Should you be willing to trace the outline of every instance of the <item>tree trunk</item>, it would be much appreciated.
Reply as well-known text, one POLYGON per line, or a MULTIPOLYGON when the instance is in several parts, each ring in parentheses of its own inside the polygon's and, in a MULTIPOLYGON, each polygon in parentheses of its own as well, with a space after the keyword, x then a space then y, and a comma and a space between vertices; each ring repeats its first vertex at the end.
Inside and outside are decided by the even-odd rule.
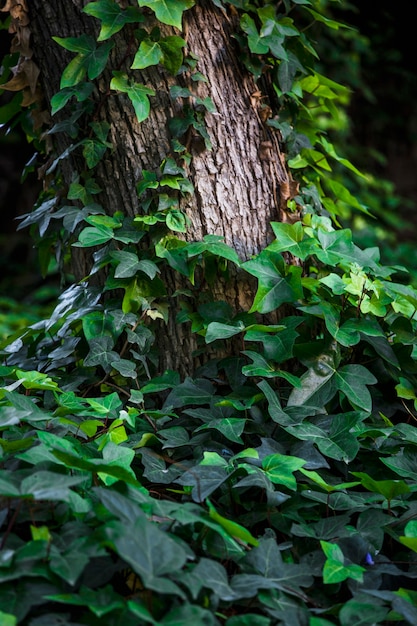
MULTIPOLYGON (((109 214, 121 209, 131 216, 141 212, 136 186, 143 170, 157 171, 162 161, 172 152, 168 123, 172 117, 181 114, 182 100, 170 98, 169 87, 175 84, 187 87, 202 98, 210 96, 217 112, 205 114, 205 123, 212 146, 212 150, 190 148, 193 157, 187 173, 196 191, 182 200, 182 207, 192 222, 186 234, 187 240, 201 240, 205 234, 221 235, 229 245, 233 246, 241 259, 246 259, 260 251, 271 239, 270 221, 280 221, 280 212, 288 197, 288 176, 281 153, 277 134, 265 125, 261 106, 256 83, 239 61, 232 34, 236 27, 235 18, 205 0, 201 0, 184 14, 184 33, 188 50, 198 57, 197 70, 207 78, 207 82, 193 82, 186 72, 174 78, 158 65, 142 71, 130 70, 135 50, 131 48, 132 29, 127 25, 115 38, 116 44, 111 53, 112 66, 134 74, 136 80, 155 90, 156 96, 151 98, 151 112, 147 119, 139 125, 127 96, 108 91, 111 73, 106 70, 99 80, 99 117, 111 125, 109 141, 114 145, 93 173, 102 190, 98 200, 109 214)), ((30 4, 30 26, 33 37, 33 45, 47 102, 58 91, 61 73, 73 56, 51 40, 51 36, 66 37, 89 33, 97 35, 98 21, 80 12, 88 1, 57 2, 53 0, 33 0, 30 4)), ((170 321, 160 342, 164 357, 163 366, 191 369, 190 355, 194 347, 193 339, 175 323, 175 302, 171 299, 172 311, 170 321)), ((253 295, 253 284, 248 285, 248 274, 242 279, 238 272, 227 284, 220 282, 215 289, 215 298, 226 300, 239 309, 248 309, 253 295)), ((91 253, 74 256, 74 268, 78 279, 90 273, 91 253)), ((82 167, 74 154, 63 162, 63 174, 66 184, 70 184, 75 172, 82 167)), ((68 147, 69 139, 63 132, 53 136, 55 154, 61 153, 68 147)), ((168 280, 173 290, 179 287, 179 276, 171 276, 168 280)), ((163 27, 163 34, 179 34, 175 28, 163 27)), ((152 24, 153 13, 148 18, 152 24)))

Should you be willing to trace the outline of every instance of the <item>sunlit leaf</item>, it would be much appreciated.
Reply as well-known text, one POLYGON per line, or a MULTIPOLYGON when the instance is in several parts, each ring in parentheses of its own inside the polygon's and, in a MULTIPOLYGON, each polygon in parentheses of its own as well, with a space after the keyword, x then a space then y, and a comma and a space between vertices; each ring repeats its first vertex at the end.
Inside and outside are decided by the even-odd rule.
POLYGON ((143 21, 143 16, 137 8, 133 7, 129 7, 122 9, 119 4, 112 0, 101 0, 99 1, 91 2, 84 7, 84 12, 95 17, 101 21, 101 27, 97 41, 103 41, 109 38, 121 30, 126 23, 137 23, 143 21))
POLYGON ((191 8, 195 4, 194 0, 138 0, 139 6, 144 7, 145 6, 151 8, 155 13, 157 19, 162 22, 176 27, 181 31, 182 25, 182 15, 184 11, 191 8))

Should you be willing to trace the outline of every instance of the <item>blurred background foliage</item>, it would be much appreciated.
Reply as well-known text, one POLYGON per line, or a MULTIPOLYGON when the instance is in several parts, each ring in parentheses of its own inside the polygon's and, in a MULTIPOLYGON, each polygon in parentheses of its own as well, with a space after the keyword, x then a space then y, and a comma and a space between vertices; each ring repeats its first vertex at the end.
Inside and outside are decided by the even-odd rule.
POLYGON ((343 225, 354 230, 356 242, 362 246, 379 246, 383 263, 406 266, 415 285, 417 281, 417 250, 415 245, 417 225, 416 207, 417 203, 417 79, 415 55, 412 49, 412 23, 404 18, 401 2, 394 6, 392 2, 382 0, 376 4, 357 0, 337 2, 324 0, 323 5, 331 16, 353 27, 337 31, 319 30, 317 40, 323 74, 352 89, 345 110, 340 110, 339 123, 327 130, 338 150, 369 176, 367 181, 353 176, 342 167, 338 173, 346 187, 368 208, 373 219, 346 206, 343 225))
MULTIPOLYGON (((338 119, 329 123, 329 117, 317 115, 317 122, 326 132, 339 153, 346 157, 367 175, 367 180, 355 176, 342 166, 333 173, 368 210, 371 218, 345 204, 340 222, 343 227, 352 227, 357 244, 361 246, 378 246, 381 251, 381 261, 385 264, 405 266, 410 273, 413 283, 417 285, 417 250, 415 244, 417 225, 416 209, 417 201, 417 84, 415 56, 411 48, 413 21, 405 19, 406 7, 383 0, 376 4, 357 0, 322 0, 322 13, 352 27, 348 29, 331 30, 318 23, 312 26, 319 54, 322 74, 350 89, 350 95, 340 108, 338 119)), ((60 288, 58 271, 53 266, 48 268, 46 277, 41 275, 37 246, 28 230, 17 231, 18 217, 30 211, 42 189, 36 174, 36 157, 39 147, 28 117, 14 120, 0 129, 0 210, 2 218, 0 233, 0 340, 43 316, 54 302, 60 288)), ((9 39, 3 25, 0 41, 0 58, 8 51, 9 39)), ((7 103, 14 95, 0 91, 0 105, 7 103)))

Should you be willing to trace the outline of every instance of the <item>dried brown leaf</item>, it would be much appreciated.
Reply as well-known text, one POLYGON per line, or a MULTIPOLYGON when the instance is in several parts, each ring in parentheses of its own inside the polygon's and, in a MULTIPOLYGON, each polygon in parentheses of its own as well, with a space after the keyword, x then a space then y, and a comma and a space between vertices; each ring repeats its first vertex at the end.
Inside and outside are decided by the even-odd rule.
POLYGON ((29 28, 19 28, 17 31, 15 36, 12 40, 10 50, 11 53, 19 52, 22 56, 27 58, 31 58, 33 53, 29 45, 31 33, 29 28))

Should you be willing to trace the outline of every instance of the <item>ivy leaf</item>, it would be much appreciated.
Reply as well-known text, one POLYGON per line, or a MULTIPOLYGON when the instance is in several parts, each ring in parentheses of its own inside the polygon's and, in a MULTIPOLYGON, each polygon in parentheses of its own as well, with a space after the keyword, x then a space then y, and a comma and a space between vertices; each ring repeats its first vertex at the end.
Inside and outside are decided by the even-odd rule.
POLYGON ((178 483, 192 488, 192 496, 195 502, 202 502, 208 497, 230 477, 225 467, 216 465, 199 465, 188 470, 180 477, 174 481, 178 483))
POLYGON ((80 102, 84 101, 90 97, 94 89, 94 84, 90 82, 86 82, 81 84, 79 83, 75 86, 69 87, 62 89, 51 98, 51 111, 52 115, 62 109, 73 96, 80 102))
POLYGON ((186 378, 184 382, 174 388, 166 400, 164 405, 164 409, 181 407, 190 404, 194 404, 198 405, 209 404, 211 399, 214 394, 214 390, 212 386, 208 381, 201 379, 192 380, 191 378, 186 378))
POLYGON ((92 51, 96 45, 94 38, 88 35, 82 35, 79 37, 69 37, 67 38, 53 37, 53 40, 65 49, 82 55, 86 55, 92 51))
MULTIPOLYGON (((332 416, 329 438, 336 448, 336 445, 342 453, 341 459, 346 463, 351 462, 356 456, 359 450, 359 441, 352 431, 356 425, 366 417, 366 413, 360 412, 350 412, 332 416)), ((322 448, 320 448, 322 454, 326 454, 322 448)))
POLYGON ((289 302, 295 302, 302 297, 301 274, 301 268, 292 266, 286 269, 281 255, 273 251, 265 249, 254 259, 243 263, 242 266, 247 272, 258 278, 258 287, 253 304, 249 312, 269 313, 278 308, 284 303, 289 302), (284 276, 283 274, 287 269, 288 275, 284 276))
POLYGON ((281 32, 280 33, 279 24, 274 20, 268 20, 266 24, 262 27, 260 35, 261 35, 262 39, 261 41, 268 46, 272 54, 278 59, 286 61, 288 60, 288 55, 286 50, 283 44, 285 39, 285 35, 281 32))
POLYGON ((99 163, 107 149, 107 146, 100 141, 93 139, 86 139, 81 142, 81 144, 83 147, 83 155, 86 161, 88 169, 92 169, 99 163))
POLYGON ((355 365, 346 365, 336 370, 334 381, 338 389, 344 393, 346 397, 353 406, 361 408, 370 413, 372 409, 372 397, 366 385, 372 385, 377 383, 377 379, 368 369, 361 365, 355 365))
POLYGON ((82 35, 77 38, 67 38, 53 37, 53 40, 66 49, 78 53, 76 57, 69 63, 62 73, 60 85, 61 89, 74 86, 83 80, 86 74, 91 81, 99 76, 106 66, 110 52, 114 45, 114 42, 108 42, 98 47, 96 41, 91 35, 82 35))
POLYGON ((206 624, 210 626, 215 624, 212 612, 197 605, 183 603, 181 606, 172 609, 158 622, 158 626, 194 626, 197 624, 206 624))
POLYGON ((219 339, 227 339, 240 333, 245 327, 242 321, 241 321, 236 324, 227 324, 216 322, 210 322, 207 327, 205 338, 205 343, 210 343, 219 339))
POLYGON ((114 258, 119 261, 114 274, 115 278, 129 278, 135 276, 138 271, 142 271, 152 280, 159 271, 158 266, 152 261, 146 259, 144 260, 139 260, 138 256, 134 253, 118 250, 111 253, 112 258, 114 258))
POLYGON ((174 26, 181 30, 182 28, 182 15, 184 11, 193 7, 195 3, 194 0, 138 0, 139 6, 142 7, 146 6, 154 11, 157 19, 162 23, 174 26))
POLYGON ((24 478, 20 486, 20 491, 21 495, 29 495, 38 500, 69 501, 70 493, 69 488, 83 481, 83 476, 68 476, 48 471, 38 471, 24 478))
POLYGON ((35 389, 52 390, 56 392, 60 392, 58 384, 45 374, 37 371, 23 371, 16 368, 15 374, 18 379, 21 380, 25 389, 35 389))
POLYGON ((162 50, 158 42, 154 42, 149 39, 146 39, 142 41, 131 66, 131 69, 143 69, 150 66, 155 65, 159 63, 163 55, 162 50))
POLYGON ((334 380, 335 372, 335 363, 333 354, 324 353, 318 357, 314 366, 310 367, 300 380, 301 386, 292 390, 288 400, 288 406, 294 406, 309 405, 323 407, 334 396, 337 390, 334 380))
MULTIPOLYGON (((230 601, 234 599, 234 594, 228 583, 228 575, 226 570, 223 565, 213 560, 202 557, 199 561, 196 567, 192 571, 192 576, 198 578, 200 582, 200 589, 204 587, 214 593, 223 600, 230 601)), ((196 623, 194 621, 191 625, 192 626, 196 623)), ((208 503, 210 508, 212 505, 208 503)))
POLYGON ((267 455, 262 462, 262 467, 269 479, 275 484, 281 484, 294 491, 297 489, 297 483, 293 473, 303 467, 306 463, 306 461, 297 457, 275 453, 276 454, 267 455))
POLYGON ((258 546, 259 542, 249 531, 239 524, 222 516, 217 512, 215 508, 207 498, 207 504, 209 508, 209 514, 212 519, 223 527, 230 536, 252 546, 258 546))
POLYGON ((167 36, 160 40, 159 44, 163 54, 162 60, 162 64, 172 75, 176 75, 183 63, 183 53, 182 48, 186 45, 186 41, 182 38, 177 36, 167 36))
POLYGON ((141 12, 136 7, 129 7, 123 9, 113 0, 99 0, 101 1, 91 2, 84 7, 83 12, 95 17, 101 21, 101 29, 97 41, 104 41, 121 30, 125 24, 142 22, 144 18, 141 12))
POLYGON ((245 559, 246 570, 249 567, 257 573, 253 574, 239 574, 233 577, 231 583, 231 587, 240 593, 244 593, 241 597, 250 597, 257 594, 258 589, 273 588, 283 590, 290 593, 292 590, 297 591, 300 586, 305 587, 309 587, 313 581, 309 567, 303 566, 297 564, 284 562, 279 549, 275 538, 271 537, 265 537, 259 541, 259 545, 251 550, 245 559))
MULTIPOLYGON (((294 424, 294 421, 282 408, 280 401, 276 393, 266 381, 262 380, 262 381, 258 383, 258 387, 262 390, 268 402, 268 410, 269 414, 273 421, 283 426, 294 424)), ((295 423, 299 420, 297 419, 295 423)))
POLYGON ((415 552, 417 552, 417 520, 410 520, 406 525, 404 531, 404 536, 400 536, 399 539, 401 543, 409 548, 415 552))
POLYGON ((127 75, 122 72, 114 71, 113 76, 109 88, 126 93, 133 104, 138 121, 142 122, 148 117, 150 110, 149 96, 155 96, 155 91, 140 83, 133 83, 129 82, 127 75))
MULTIPOLYGON (((352 28, 341 22, 336 21, 325 16, 312 9, 313 8, 306 7, 306 9, 312 16, 316 21, 321 22, 325 24, 330 28, 337 30, 341 29, 352 28)), ((302 4, 308 4, 303 2, 302 4)))
POLYGON ((123 376, 127 378, 131 378, 136 379, 137 377, 137 368, 136 364, 132 361, 125 359, 121 359, 119 358, 111 362, 111 366, 119 372, 123 376))
POLYGON ((196 429, 195 432, 201 431, 207 429, 216 429, 228 440, 241 444, 243 443, 241 436, 244 430, 246 420, 241 418, 223 418, 219 419, 213 419, 208 423, 204 424, 196 429))
POLYGON ((253 54, 265 54, 269 51, 269 47, 259 33, 254 21, 248 14, 244 14, 240 21, 240 25, 242 29, 248 36, 248 42, 249 48, 253 54))
POLYGON ((345 559, 342 550, 337 544, 321 540, 320 543, 323 550, 327 558, 323 570, 323 582, 326 584, 332 584, 344 581, 348 578, 351 578, 359 582, 363 582, 363 573, 366 571, 365 568, 356 564, 344 564, 345 559))
POLYGON ((268 378, 279 376, 279 371, 268 362, 263 355, 250 350, 246 350, 241 353, 247 356, 252 360, 251 364, 243 366, 242 369, 242 373, 246 376, 260 376, 268 378))
POLYGON ((7 613, 4 612, 0 610, 0 623, 4 626, 17 626, 17 619, 14 615, 7 613))
POLYGON ((188 554, 180 544, 144 517, 138 517, 132 525, 116 521, 108 524, 106 530, 107 537, 114 550, 141 578, 145 587, 161 593, 171 593, 184 597, 183 592, 172 582, 168 579, 167 575, 181 570, 187 559, 188 554))
POLYGON ((326 232, 319 230, 317 236, 323 250, 318 249, 315 253, 319 260, 326 264, 333 265, 340 264, 344 266, 352 263, 364 267, 376 268, 376 264, 366 253, 353 243, 352 238, 352 233, 350 229, 343 229, 338 231, 326 232))
POLYGON ((304 229, 302 223, 299 221, 294 224, 280 223, 275 222, 271 223, 276 239, 276 240, 269 245, 267 249, 276 252, 289 252, 294 256, 303 260, 317 249, 318 249, 317 241, 313 238, 305 239, 304 229))
POLYGON ((410 492, 410 487, 402 480, 376 480, 374 479, 366 473, 362 472, 350 472, 361 480, 361 484, 367 489, 372 492, 380 494, 389 501, 399 496, 410 492))
POLYGON ((387 458, 380 458, 381 462, 387 466, 397 474, 404 478, 408 478, 414 480, 417 473, 417 453, 402 449, 400 452, 387 458))
POLYGON ((239 265, 240 263, 238 256, 235 250, 226 244, 224 242, 224 238, 216 235, 205 235, 202 242, 192 242, 185 247, 190 258, 197 256, 205 252, 208 252, 216 256, 232 261, 234 264, 239 265))
POLYGON ((103 244, 107 242, 113 238, 114 234, 113 230, 104 226, 99 226, 95 227, 86 227, 80 232, 78 241, 73 244, 74 247, 85 247, 98 246, 103 244))
POLYGON ((354 459, 359 449, 359 443, 356 437, 350 431, 363 416, 365 415, 355 412, 331 416, 332 424, 329 433, 315 424, 304 421, 303 424, 286 426, 285 430, 301 440, 313 442, 324 456, 348 463, 354 459))
POLYGON ((117 360, 119 356, 118 353, 112 350, 113 346, 113 338, 106 336, 93 338, 90 343, 90 350, 84 360, 84 365, 88 367, 100 365, 107 371, 109 371, 112 362, 117 360))
MULTIPOLYGON (((96 591, 87 587, 81 586, 78 594, 59 594, 46 596, 46 598, 55 602, 60 602, 75 606, 87 606, 93 614, 100 618, 114 610, 123 609, 124 604, 119 595, 113 589, 109 584, 104 587, 96 591)), ((78 576, 75 576, 73 581, 65 578, 72 586, 75 585, 78 576)), ((78 558, 83 555, 78 552, 76 555, 78 558)), ((60 573, 55 570, 51 567, 55 573, 60 573)), ((68 558, 68 554, 64 555, 68 558)))
POLYGON ((166 224, 169 229, 175 232, 185 233, 187 230, 186 226, 187 222, 186 217, 181 211, 174 209, 168 212, 166 216, 166 224))

